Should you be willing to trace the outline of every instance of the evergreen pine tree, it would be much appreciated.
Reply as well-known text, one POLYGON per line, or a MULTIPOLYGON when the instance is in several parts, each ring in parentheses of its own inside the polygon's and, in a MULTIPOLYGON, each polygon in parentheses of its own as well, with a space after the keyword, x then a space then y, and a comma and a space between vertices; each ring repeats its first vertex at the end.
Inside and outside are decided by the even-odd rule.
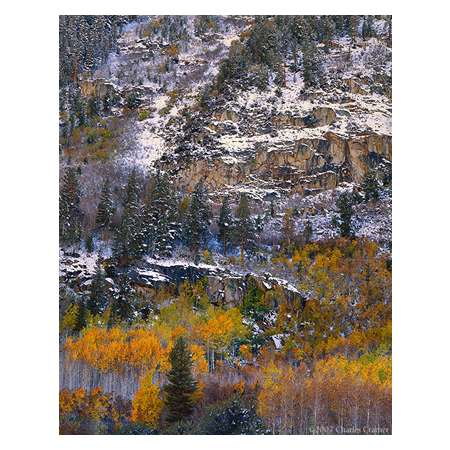
POLYGON ((240 246, 241 259, 244 257, 244 251, 252 248, 254 244, 254 228, 252 220, 250 214, 249 204, 248 199, 245 193, 242 193, 240 197, 240 201, 236 211, 235 232, 234 234, 236 243, 240 246))
POLYGON ((352 43, 355 43, 357 37, 359 33, 359 30, 360 16, 355 15, 351 15, 347 17, 348 23, 348 31, 349 35, 351 38, 352 43))
POLYGON ((63 179, 60 191, 59 206, 59 224, 60 238, 64 243, 71 244, 78 242, 81 236, 81 224, 82 214, 80 208, 80 192, 77 169, 70 167, 67 170, 63 179))
POLYGON ((158 256, 169 256, 172 254, 174 243, 179 234, 179 224, 178 219, 177 200, 171 184, 167 175, 158 172, 155 178, 153 187, 150 198, 145 207, 143 229, 144 227, 145 243, 146 247, 150 254, 158 256))
MULTIPOLYGON (((255 238, 263 231, 264 227, 264 216, 262 215, 256 215, 253 222, 255 234, 255 238)), ((256 244, 256 239, 255 242, 256 244)))
POLYGON ((90 233, 86 236, 85 245, 86 250, 88 253, 92 253, 94 250, 94 242, 93 235, 90 233))
POLYGON ((316 86, 320 84, 321 76, 321 67, 320 62, 318 56, 318 51, 315 43, 310 41, 305 41, 302 46, 303 62, 303 74, 304 82, 306 87, 316 86))
POLYGON ((87 113, 89 117, 94 117, 99 115, 100 109, 100 102, 98 98, 96 97, 91 97, 88 102, 87 107, 87 113))
POLYGON ((96 221, 97 226, 105 228, 109 227, 112 217, 114 213, 114 208, 112 199, 109 179, 105 179, 102 188, 99 205, 97 210, 96 221))
POLYGON ((369 38, 369 33, 367 20, 364 16, 363 20, 362 29, 362 36, 363 40, 365 40, 369 38))
POLYGON ((373 21, 373 16, 368 15, 370 16, 364 16, 363 20, 362 31, 362 38, 365 40, 370 38, 374 36, 373 21))
POLYGON ((131 284, 131 280, 127 272, 122 272, 117 279, 117 291, 114 293, 111 308, 108 326, 110 327, 125 321, 132 321, 134 309, 133 304, 133 300, 135 292, 131 284))
POLYGON ((197 388, 197 384, 192 375, 192 360, 185 338, 179 336, 170 354, 169 358, 171 365, 171 369, 168 374, 168 382, 164 388, 166 395, 165 401, 168 411, 167 421, 171 423, 179 421, 191 415, 194 406, 193 395, 197 388))
POLYGON ((221 207, 218 222, 218 226, 219 230, 218 237, 223 246, 223 253, 225 257, 227 254, 227 247, 230 241, 232 233, 233 225, 233 221, 232 212, 229 205, 229 197, 225 196, 221 207))
POLYGON ((303 240, 305 244, 309 243, 311 240, 313 231, 312 226, 310 221, 307 221, 304 228, 303 235, 303 240))
POLYGON ((77 92, 75 95, 74 104, 73 109, 74 107, 75 118, 76 116, 78 126, 81 127, 85 125, 86 123, 86 106, 84 101, 81 97, 81 95, 77 92))
POLYGON ((352 195, 349 193, 345 192, 341 194, 337 201, 337 204, 339 212, 339 220, 338 224, 340 231, 342 237, 350 237, 352 234, 351 225, 351 221, 353 214, 353 208, 352 195))
POLYGON ((271 200, 270 207, 270 215, 273 219, 274 218, 276 214, 275 209, 274 202, 275 201, 271 200))
POLYGON ((388 45, 391 46, 392 46, 392 16, 388 16, 387 18, 388 24, 388 45))
POLYGON ((101 265, 100 258, 97 263, 96 269, 91 285, 89 298, 87 302, 87 307, 90 312, 94 315, 102 313, 105 309, 108 303, 106 278, 104 271, 101 265))
POLYGON ((335 23, 331 16, 326 15, 321 17, 320 22, 320 37, 321 41, 325 44, 326 51, 328 51, 332 40, 336 31, 335 23))
POLYGON ((365 202, 369 201, 370 199, 377 200, 379 199, 379 184, 377 178, 376 172, 373 170, 368 170, 365 175, 362 183, 362 187, 365 194, 365 202))
POLYGON ((80 300, 78 304, 78 313, 76 319, 75 325, 73 331, 74 333, 78 334, 82 331, 85 326, 86 328, 86 307, 83 300, 80 300))
POLYGON ((187 221, 185 229, 185 235, 188 246, 197 254, 205 240, 208 232, 211 216, 208 199, 208 193, 201 180, 196 186, 192 194, 189 211, 187 217, 187 221))
POLYGON ((336 33, 340 34, 344 31, 345 27, 345 16, 339 15, 333 15, 335 16, 331 16, 333 21, 334 21, 336 33))
POLYGON ((140 202, 139 193, 135 170, 133 170, 128 180, 126 191, 126 197, 124 206, 124 210, 121 222, 116 231, 114 238, 113 253, 120 264, 126 265, 129 261, 142 255, 143 249, 143 234, 141 228, 141 215, 143 209, 140 202))

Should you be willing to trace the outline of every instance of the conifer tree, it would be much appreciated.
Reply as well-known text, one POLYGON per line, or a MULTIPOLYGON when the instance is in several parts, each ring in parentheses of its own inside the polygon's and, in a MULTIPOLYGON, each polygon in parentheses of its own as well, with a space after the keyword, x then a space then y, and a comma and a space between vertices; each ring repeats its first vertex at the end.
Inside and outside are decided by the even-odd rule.
POLYGON ((197 253, 204 242, 208 233, 211 217, 211 213, 208 200, 208 193, 201 180, 196 186, 192 194, 189 211, 187 217, 185 232, 186 241, 189 247, 196 253, 197 253))
POLYGON ((74 328, 74 333, 79 334, 86 325, 86 307, 83 300, 80 300, 78 304, 78 311, 74 328))
POLYGON ((218 222, 219 231, 218 238, 223 246, 223 253, 225 257, 227 254, 227 247, 230 241, 232 233, 233 225, 233 221, 232 212, 229 205, 229 197, 225 196, 221 207, 218 222))
POLYGON ((197 384, 192 375, 192 358, 185 338, 179 336, 171 352, 169 357, 171 368, 168 374, 168 382, 164 388, 166 394, 165 403, 168 410, 167 421, 171 423, 179 421, 191 415, 194 406, 193 395, 197 388, 197 384))
POLYGON ((91 97, 88 102, 87 107, 87 113, 89 117, 94 117, 98 115, 100 110, 100 103, 98 98, 96 97, 91 97))
POLYGON ((275 209, 274 202, 275 201, 271 200, 270 207, 270 215, 273 219, 274 218, 276 214, 275 209))
POLYGON ((112 217, 114 213, 114 208, 112 199, 109 179, 105 179, 102 188, 99 205, 97 210, 96 221, 97 226, 104 228, 109 227, 112 217))
POLYGON ((145 244, 150 254, 158 256, 170 256, 173 250, 174 243, 179 233, 179 227, 177 205, 177 200, 171 184, 167 175, 162 173, 158 172, 155 178, 153 187, 150 198, 145 207, 144 218, 144 224, 145 244))
POLYGON ((303 240, 305 244, 309 243, 311 240, 313 231, 312 226, 310 221, 307 221, 304 228, 303 235, 303 240))
POLYGON ((353 206, 352 195, 346 192, 342 193, 337 201, 337 204, 339 212, 339 220, 338 224, 340 232, 342 237, 350 237, 352 233, 351 226, 351 221, 353 214, 353 206))
POLYGON ((60 191, 59 206, 59 224, 60 238, 64 243, 71 244, 78 242, 81 236, 81 224, 82 214, 80 208, 80 192, 78 174, 75 168, 69 167, 65 173, 60 191))
POLYGON ((302 47, 303 61, 303 75, 305 86, 309 87, 313 86, 317 86, 320 82, 321 74, 321 66, 319 61, 317 48, 315 43, 308 40, 304 42, 302 47))
POLYGON ((374 33, 373 26, 373 16, 368 15, 370 16, 365 16, 363 19, 362 34, 362 38, 365 40, 370 38, 373 37, 374 33))
POLYGON ((254 243, 254 228, 252 220, 250 214, 249 204, 248 199, 245 193, 241 193, 240 200, 239 204, 236 211, 235 232, 234 231, 235 241, 240 246, 241 260, 244 256, 244 251, 253 247, 254 243))
POLYGON ((113 250, 114 256, 118 259, 121 264, 128 264, 129 261, 142 255, 143 249, 143 239, 141 227, 141 222, 142 206, 140 200, 138 187, 135 170, 133 170, 128 180, 126 191, 126 197, 124 206, 124 210, 121 222, 116 231, 114 238, 114 243, 113 250))
POLYGON ((124 321, 131 321, 134 309, 133 304, 133 300, 135 292, 131 284, 130 278, 127 272, 122 272, 117 279, 117 290, 114 294, 110 313, 108 326, 110 327, 124 321))
POLYGON ((373 170, 369 170, 365 175, 362 183, 362 187, 365 194, 365 202, 369 201, 370 199, 377 200, 379 199, 379 184, 377 178, 376 172, 373 170))
POLYGON ((87 307, 90 312, 94 315, 102 313, 105 309, 108 303, 106 278, 104 271, 101 265, 100 258, 97 263, 96 269, 91 285, 90 290, 90 294, 89 298, 87 302, 87 307))
POLYGON ((331 16, 327 15, 323 15, 320 20, 320 31, 321 29, 320 37, 322 41, 325 45, 325 49, 328 51, 336 30, 335 24, 331 16))
POLYGON ((94 242, 93 235, 90 233, 86 236, 85 245, 86 250, 88 253, 92 253, 94 250, 94 242))
POLYGON ((388 24, 388 42, 389 46, 392 46, 392 16, 388 16, 387 18, 388 24))
POLYGON ((348 32, 351 38, 353 44, 355 42, 358 35, 358 29, 360 18, 360 16, 355 15, 351 15, 347 17, 348 23, 348 32))

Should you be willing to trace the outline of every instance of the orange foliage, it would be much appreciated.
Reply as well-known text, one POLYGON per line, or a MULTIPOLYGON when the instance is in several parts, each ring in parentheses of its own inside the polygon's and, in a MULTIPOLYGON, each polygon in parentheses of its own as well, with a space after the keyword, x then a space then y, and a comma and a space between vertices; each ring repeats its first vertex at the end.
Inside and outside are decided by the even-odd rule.
POLYGON ((133 367, 137 369, 154 369, 159 364, 163 367, 167 367, 167 361, 168 355, 167 350, 162 347, 158 338, 151 330, 137 329, 126 331, 116 327, 109 329, 94 327, 86 329, 78 340, 74 340, 70 338, 66 341, 65 349, 67 350, 71 359, 84 361, 94 367, 103 372, 112 371, 120 371, 126 366, 133 367))
POLYGON ((172 44, 168 47, 167 47, 165 51, 166 55, 171 56, 169 57, 174 57, 178 56, 179 52, 179 50, 178 45, 174 44, 172 44))
POLYGON ((261 387, 258 397, 257 411, 264 418, 274 433, 307 433, 310 426, 330 426, 330 432, 337 430, 337 426, 348 427, 353 426, 364 432, 363 427, 390 427, 391 395, 391 357, 367 355, 354 361, 341 356, 324 359, 315 364, 313 373, 309 375, 305 365, 295 368, 289 365, 275 364, 272 360, 263 370, 261 387))
POLYGON ((64 389, 60 391, 59 398, 59 406, 61 426, 61 432, 64 434, 71 434, 79 432, 80 424, 83 420, 95 423, 109 417, 117 420, 117 415, 112 405, 112 400, 110 395, 103 393, 101 387, 96 387, 88 393, 82 388, 71 391, 64 389), (70 414, 74 414, 80 419, 80 423, 73 422, 71 421, 65 421, 65 417, 70 414))
POLYGON ((218 350, 223 351, 231 342, 235 338, 244 336, 246 331, 244 326, 242 324, 242 316, 237 308, 232 308, 226 311, 224 310, 216 309, 212 310, 206 320, 200 321, 194 329, 194 336, 199 340, 209 347, 218 350))
MULTIPOLYGON (((71 359, 83 361, 103 372, 120 371, 129 366, 142 372, 148 370, 158 370, 165 373, 171 368, 168 357, 174 341, 178 335, 186 333, 180 326, 172 331, 169 338, 162 339, 154 330, 139 328, 126 330, 116 327, 109 329, 94 327, 85 330, 78 340, 68 338, 65 345, 71 359)), ((193 356, 193 368, 196 374, 207 372, 207 365, 204 348, 192 343, 191 348, 193 356)))
POLYGON ((303 306, 297 301, 286 300, 283 296, 279 296, 279 312, 276 323, 271 333, 286 333, 288 344, 284 348, 292 350, 292 354, 311 360, 339 352, 351 353, 355 355, 380 349, 389 352, 391 339, 391 273, 389 269, 388 256, 380 252, 376 243, 365 240, 353 241, 341 239, 336 241, 308 244, 294 252, 291 260, 279 259, 278 263, 283 265, 295 272, 299 280, 299 290, 306 293, 307 299, 303 306))
POLYGON ((134 397, 132 403, 132 410, 131 417, 132 421, 141 423, 147 426, 154 428, 158 425, 163 406, 163 402, 160 396, 160 391, 158 386, 153 383, 153 376, 154 372, 148 371, 142 378, 139 388, 134 397))

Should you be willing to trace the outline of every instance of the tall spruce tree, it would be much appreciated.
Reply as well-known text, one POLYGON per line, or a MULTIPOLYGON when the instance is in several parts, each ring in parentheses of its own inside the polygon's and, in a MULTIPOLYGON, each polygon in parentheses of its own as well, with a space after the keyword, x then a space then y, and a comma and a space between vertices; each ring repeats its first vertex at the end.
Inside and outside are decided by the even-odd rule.
POLYGON ((313 87, 319 85, 321 80, 322 70, 318 54, 317 45, 313 42, 308 40, 303 42, 302 48, 303 62, 303 74, 304 82, 306 87, 313 87))
POLYGON ((363 20, 362 33, 362 38, 365 40, 370 38, 374 36, 373 23, 373 16, 368 15, 370 16, 364 16, 363 20))
POLYGON ((129 261, 142 255, 143 249, 143 234, 141 228, 141 217, 143 208, 141 204, 138 185, 135 170, 133 170, 128 180, 126 191, 126 196, 123 214, 121 222, 115 231, 113 250, 114 255, 121 265, 127 265, 129 261))
POLYGON ((96 218, 96 225, 100 227, 105 228, 109 227, 112 217, 114 213, 114 207, 112 199, 110 184, 108 177, 104 182, 102 188, 99 205, 98 206, 96 218))
POLYGON ((145 206, 144 219, 144 238, 146 247, 150 254, 157 256, 171 256, 175 241, 179 234, 179 229, 177 201, 174 191, 167 174, 158 172, 155 178, 150 197, 145 206))
POLYGON ((80 207, 80 190, 77 170, 70 166, 65 173, 60 191, 59 204, 59 229, 61 241, 67 244, 73 244, 79 241, 81 236, 81 225, 82 215, 80 207))
POLYGON ((73 331, 75 334, 79 334, 86 326, 86 308, 85 303, 83 299, 81 299, 78 303, 78 310, 75 323, 74 326, 73 331))
POLYGON ((251 249, 254 245, 254 226, 253 222, 251 218, 249 204, 247 195, 245 193, 241 193, 239 204, 236 210, 236 217, 234 231, 234 236, 236 244, 240 247, 241 258, 245 257, 244 256, 244 251, 251 249))
POLYGON ((347 16, 347 21, 348 33, 351 38, 352 42, 352 43, 356 42, 356 38, 358 37, 358 31, 360 19, 360 16, 354 15, 349 15, 351 16, 347 16))
POLYGON ((219 215, 218 224, 219 231, 218 236, 219 241, 223 244, 223 253, 225 257, 227 254, 227 248, 230 241, 232 237, 233 225, 233 218, 231 209, 229 205, 229 199, 226 195, 223 200, 219 215))
POLYGON ((274 202, 275 201, 271 200, 270 207, 270 215, 273 219, 276 215, 275 208, 274 203, 274 202))
POLYGON ((171 423, 179 421, 184 419, 191 415, 194 407, 193 395, 197 388, 197 384, 192 375, 192 358, 185 338, 179 336, 170 354, 169 358, 171 365, 171 369, 168 374, 168 382, 164 388, 166 395, 165 401, 168 411, 167 421, 171 423))
POLYGON ((338 224, 341 236, 344 237, 351 237, 352 233, 351 224, 353 213, 353 199, 350 193, 345 192, 341 194, 336 203, 338 207, 339 215, 339 220, 338 224))
POLYGON ((306 244, 310 242, 312 237, 313 231, 312 225, 310 221, 308 219, 305 224, 302 237, 303 237, 303 243, 306 244))
POLYGON ((336 31, 336 26, 333 20, 332 16, 326 15, 321 16, 319 23, 319 32, 320 30, 319 36, 320 40, 325 44, 326 51, 329 51, 330 45, 336 31))
POLYGON ((90 289, 90 294, 89 298, 87 302, 87 307, 90 312, 94 315, 102 313, 105 309, 108 303, 107 287, 105 273, 101 265, 100 258, 97 263, 96 270, 93 278, 90 289))
POLYGON ((211 219, 211 213, 209 205, 207 190, 201 181, 196 186, 193 193, 192 193, 190 205, 185 228, 185 236, 187 244, 195 253, 197 253, 206 239, 211 219))
POLYGON ((125 321, 132 321, 134 309, 133 303, 135 291, 131 285, 131 280, 127 272, 122 272, 117 279, 117 289, 113 296, 108 324, 108 328, 125 321))
POLYGON ((365 202, 369 201, 370 199, 377 200, 379 199, 379 191, 380 187, 378 181, 376 173, 373 169, 366 172, 366 173, 362 182, 362 186, 365 196, 365 202))

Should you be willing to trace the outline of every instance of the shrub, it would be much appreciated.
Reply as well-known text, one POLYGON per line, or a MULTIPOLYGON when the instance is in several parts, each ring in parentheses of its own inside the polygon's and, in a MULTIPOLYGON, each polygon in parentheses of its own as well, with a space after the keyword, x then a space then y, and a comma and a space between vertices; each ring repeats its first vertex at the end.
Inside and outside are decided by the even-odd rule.
POLYGON ((159 109, 159 114, 160 116, 164 116, 170 113, 171 109, 171 105, 170 107, 169 105, 165 107, 160 110, 159 109))
POLYGON ((194 430, 194 434, 221 435, 235 435, 244 434, 248 435, 259 434, 266 434, 266 428, 261 419, 257 416, 254 404, 250 401, 244 401, 238 394, 227 401, 216 404, 208 408, 205 413, 200 419, 194 430))
POLYGON ((148 110, 141 110, 138 115, 138 120, 141 121, 145 120, 149 118, 150 114, 148 110))

